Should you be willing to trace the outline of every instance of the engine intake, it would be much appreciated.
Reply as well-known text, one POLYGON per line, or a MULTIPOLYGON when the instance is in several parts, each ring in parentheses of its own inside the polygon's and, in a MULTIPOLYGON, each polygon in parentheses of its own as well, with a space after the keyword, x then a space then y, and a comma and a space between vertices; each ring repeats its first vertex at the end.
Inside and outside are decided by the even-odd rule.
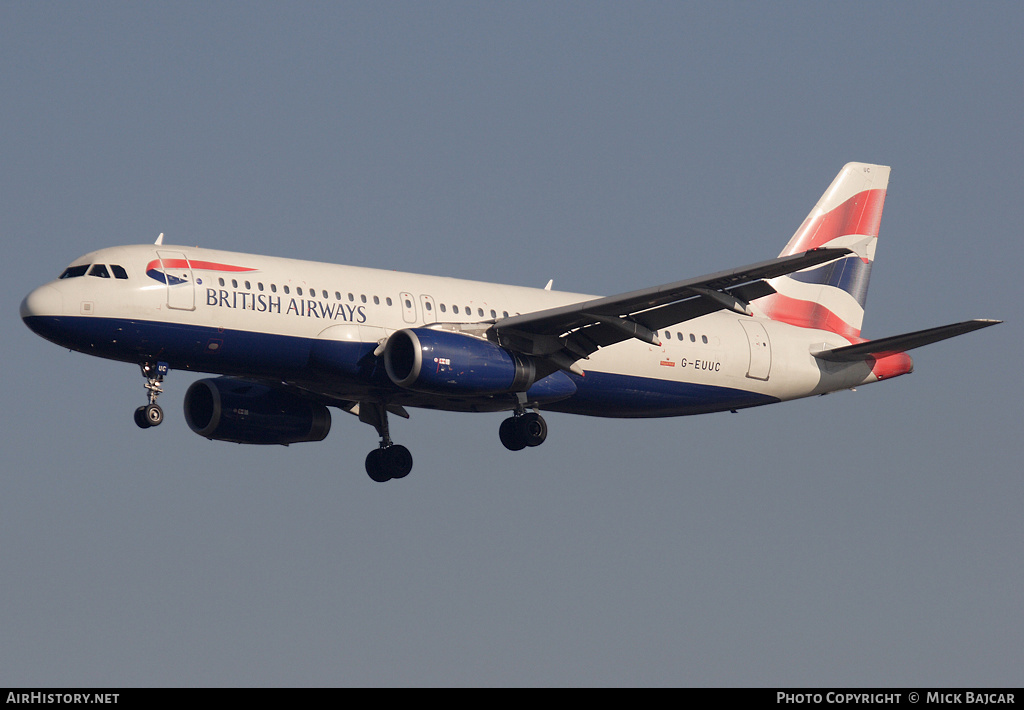
POLYGON ((386 372, 391 380, 398 386, 419 392, 468 396, 526 391, 536 379, 536 370, 533 362, 486 340, 465 334, 421 328, 397 330, 388 340, 383 355, 386 372))
POLYGON ((287 445, 294 443, 323 440, 330 431, 331 415, 325 406, 284 391, 249 381, 230 377, 197 380, 187 390, 184 401, 184 411, 187 424, 196 433, 209 439, 238 443, 268 445, 272 444, 287 445))

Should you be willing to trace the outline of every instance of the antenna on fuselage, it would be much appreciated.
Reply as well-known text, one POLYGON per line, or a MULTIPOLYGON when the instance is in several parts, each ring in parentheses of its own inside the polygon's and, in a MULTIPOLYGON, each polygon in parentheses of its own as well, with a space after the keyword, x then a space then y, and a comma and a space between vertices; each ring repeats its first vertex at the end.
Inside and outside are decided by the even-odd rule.
POLYGON ((155 242, 153 243, 156 245, 162 245, 164 236, 164 233, 160 233, 155 242))
POLYGON ((544 290, 548 290, 550 291, 553 285, 553 279, 549 279, 549 280, 546 285, 545 284, 544 290))

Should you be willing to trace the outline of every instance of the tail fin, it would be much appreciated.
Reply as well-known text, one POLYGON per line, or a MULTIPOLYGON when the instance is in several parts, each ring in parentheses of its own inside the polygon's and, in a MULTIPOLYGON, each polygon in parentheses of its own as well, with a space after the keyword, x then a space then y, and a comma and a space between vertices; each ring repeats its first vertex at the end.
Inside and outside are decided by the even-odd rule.
POLYGON ((802 327, 828 330, 849 338, 860 338, 871 266, 873 261, 890 170, 887 166, 851 163, 845 165, 796 232, 779 256, 785 256, 821 247, 847 247, 855 254, 827 264, 773 279, 769 282, 777 292, 760 300, 758 304, 769 318, 802 327))

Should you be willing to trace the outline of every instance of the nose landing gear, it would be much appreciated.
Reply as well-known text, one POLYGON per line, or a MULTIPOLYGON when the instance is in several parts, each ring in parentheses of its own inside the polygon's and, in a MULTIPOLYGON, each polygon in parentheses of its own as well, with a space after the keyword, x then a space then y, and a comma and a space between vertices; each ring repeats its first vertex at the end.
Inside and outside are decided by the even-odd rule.
POLYGON ((148 393, 149 403, 136 409, 134 415, 135 423, 141 428, 145 429, 161 424, 164 418, 163 410, 156 402, 157 398, 162 392, 162 382, 169 369, 167 363, 159 362, 155 364, 150 362, 140 363, 142 374, 147 380, 145 387, 148 393))

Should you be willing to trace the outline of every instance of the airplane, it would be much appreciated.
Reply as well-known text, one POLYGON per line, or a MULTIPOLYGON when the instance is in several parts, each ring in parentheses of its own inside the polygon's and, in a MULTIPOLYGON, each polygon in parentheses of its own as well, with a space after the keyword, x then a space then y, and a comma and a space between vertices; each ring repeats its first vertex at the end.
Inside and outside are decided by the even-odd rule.
POLYGON ((406 477, 413 467, 410 451, 390 439, 388 415, 409 418, 409 407, 464 412, 511 412, 499 427, 500 443, 513 452, 544 443, 549 429, 541 411, 621 418, 664 417, 738 410, 842 390, 910 373, 914 364, 905 351, 1002 322, 978 319, 872 340, 861 337, 864 307, 890 171, 887 166, 851 162, 844 166, 777 258, 708 275, 607 297, 540 289, 165 244, 162 233, 154 244, 105 248, 77 258, 56 279, 32 291, 21 303, 20 317, 39 336, 72 350, 140 366, 149 402, 135 410, 135 424, 144 429, 159 425, 165 417, 157 399, 172 368, 220 375, 194 382, 184 396, 184 415, 189 428, 208 439, 248 444, 288 444, 324 440, 331 427, 330 406, 348 413, 375 428, 381 442, 365 458, 366 473, 377 483, 406 477))

